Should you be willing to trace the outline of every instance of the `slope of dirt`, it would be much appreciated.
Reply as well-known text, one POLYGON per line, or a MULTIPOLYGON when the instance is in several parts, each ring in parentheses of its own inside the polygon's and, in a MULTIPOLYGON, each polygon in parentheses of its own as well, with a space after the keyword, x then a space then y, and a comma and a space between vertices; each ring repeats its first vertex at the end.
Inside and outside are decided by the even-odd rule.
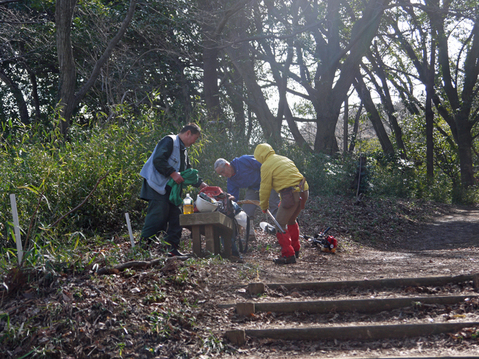
MULTIPOLYGON (((275 266, 272 261, 280 252, 275 236, 258 231, 256 240, 250 243, 241 263, 215 258, 199 260, 166 260, 161 251, 161 245, 154 245, 148 249, 152 259, 124 270, 112 270, 106 275, 95 274, 94 270, 107 266, 108 260, 98 261, 78 272, 71 268, 57 267, 53 270, 26 269, 20 273, 12 271, 2 280, 10 289, 0 292, 0 358, 38 357, 59 358, 199 358, 226 357, 276 358, 283 357, 355 357, 449 355, 477 355, 479 346, 474 329, 471 335, 441 335, 416 339, 373 342, 346 341, 296 342, 265 340, 249 340, 242 346, 234 345, 222 337, 225 331, 236 328, 239 324, 258 325, 262 317, 243 319, 236 316, 233 303, 254 299, 245 290, 250 282, 283 283, 318 281, 336 281, 435 276, 450 276, 479 273, 479 209, 404 201, 368 200, 358 203, 348 198, 313 198, 299 219, 302 233, 311 236, 329 227, 332 235, 339 240, 337 254, 324 253, 303 238, 300 260, 295 265, 275 266)), ((116 253, 119 262, 129 262, 133 252, 126 237, 118 237, 109 245, 95 250, 99 257, 107 258, 109 253, 116 253)), ((285 291, 269 293, 273 297, 289 297, 301 300, 329 294, 305 294, 285 291)), ((411 314, 411 320, 422 320, 435 316, 442 318, 445 314, 436 307, 435 312, 411 314)), ((446 289, 459 295, 477 295, 477 291, 469 286, 446 289)), ((190 231, 184 230, 184 250, 191 248, 190 231)), ((282 317, 274 317, 267 320, 279 326, 284 325, 282 317)), ((478 310, 474 309, 467 314, 477 321, 478 310)), ((375 319, 357 316, 358 323, 375 319)), ((260 213, 256 219, 256 224, 266 219, 260 213)), ((384 295, 377 291, 358 295, 384 295)), ((316 319, 327 322, 332 320, 332 316, 316 319)), ((422 288, 425 292, 438 290, 433 288, 422 288)))

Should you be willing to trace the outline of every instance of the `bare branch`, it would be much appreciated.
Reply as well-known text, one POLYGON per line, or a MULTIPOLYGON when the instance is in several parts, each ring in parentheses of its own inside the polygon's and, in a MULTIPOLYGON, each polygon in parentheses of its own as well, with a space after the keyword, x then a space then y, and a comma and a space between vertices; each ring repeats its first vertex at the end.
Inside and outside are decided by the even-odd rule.
POLYGON ((135 9, 137 0, 131 0, 129 9, 125 18, 119 30, 115 36, 110 42, 102 55, 96 63, 93 69, 90 77, 75 96, 74 105, 76 106, 82 99, 90 88, 92 87, 98 76, 102 67, 106 62, 109 58, 114 48, 119 42, 125 33, 132 19, 135 9))
POLYGON ((5 5, 9 3, 19 2, 22 0, 3 0, 5 1, 0 1, 0 6, 3 5, 5 5))

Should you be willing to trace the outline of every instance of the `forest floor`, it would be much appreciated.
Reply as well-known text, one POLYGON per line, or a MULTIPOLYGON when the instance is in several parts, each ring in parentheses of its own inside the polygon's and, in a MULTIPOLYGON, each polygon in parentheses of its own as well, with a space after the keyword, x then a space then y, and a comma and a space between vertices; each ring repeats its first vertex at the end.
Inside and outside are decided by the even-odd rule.
MULTIPOLYGON (((325 253, 303 238, 300 258, 296 264, 277 266, 272 261, 281 251, 275 237, 256 228, 256 240, 250 243, 242 262, 234 262, 216 257, 203 259, 168 260, 161 251, 161 245, 153 245, 148 250, 151 257, 149 263, 142 262, 133 267, 94 273, 94 269, 107 267, 109 255, 114 252, 118 263, 131 261, 132 249, 126 236, 118 236, 107 246, 95 250, 104 259, 78 271, 68 268, 55 270, 57 275, 37 270, 22 273, 22 284, 15 287, 14 270, 2 281, 11 286, 9 291, 0 292, 0 358, 40 357, 57 358, 207 358, 219 357, 278 358, 439 356, 475 356, 479 353, 478 328, 469 329, 474 334, 455 333, 401 340, 365 341, 295 341, 248 338, 245 344, 237 345, 223 337, 226 331, 242 327, 284 326, 293 321, 303 325, 314 319, 298 315, 288 316, 265 314, 241 319, 235 312, 234 303, 249 301, 322 298, 341 298, 342 293, 301 293, 297 291, 266 291, 264 297, 251 297, 246 288, 251 282, 283 283, 362 280, 479 274, 479 209, 475 207, 462 207, 424 202, 366 199, 360 202, 344 197, 312 198, 299 218, 302 234, 312 236, 331 226, 329 233, 339 241, 336 254, 325 253)), ((351 313, 341 315, 332 313, 314 318, 316 324, 370 323, 379 318, 351 313)), ((427 312, 411 311, 407 322, 439 321, 452 314, 436 307, 427 312)), ((452 285, 445 288, 421 288, 422 292, 429 294, 439 291, 448 291, 465 295, 478 295, 470 283, 462 286, 452 285)), ((455 308, 456 313, 478 323, 479 311, 477 304, 473 309, 455 308)), ((183 250, 191 249, 190 232, 184 229, 183 250)), ((356 295, 370 297, 385 295, 380 290, 356 295)), ((404 313, 393 314, 380 322, 386 324, 404 313)), ((261 212, 255 219, 256 225, 265 219, 261 212)))

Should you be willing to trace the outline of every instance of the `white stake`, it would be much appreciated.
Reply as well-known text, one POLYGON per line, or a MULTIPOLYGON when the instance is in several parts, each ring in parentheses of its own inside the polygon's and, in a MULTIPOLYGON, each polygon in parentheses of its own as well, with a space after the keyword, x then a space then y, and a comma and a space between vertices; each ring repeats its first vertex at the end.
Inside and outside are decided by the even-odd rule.
POLYGON ((127 223, 130 239, 133 248, 135 246, 130 222, 129 215, 128 213, 125 213, 125 215, 127 223))
POLYGON ((20 231, 18 215, 17 210, 15 194, 10 194, 10 197, 12 210, 14 225, 14 229, 16 240, 18 262, 20 266, 21 265, 23 254, 22 244, 21 242, 20 231))

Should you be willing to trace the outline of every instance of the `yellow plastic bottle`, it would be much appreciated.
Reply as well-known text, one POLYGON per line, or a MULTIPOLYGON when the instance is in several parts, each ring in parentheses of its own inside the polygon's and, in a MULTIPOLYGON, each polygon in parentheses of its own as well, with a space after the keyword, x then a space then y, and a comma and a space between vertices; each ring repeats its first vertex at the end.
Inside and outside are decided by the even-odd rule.
POLYGON ((193 199, 191 197, 189 193, 188 193, 184 199, 183 202, 183 214, 192 214, 194 211, 193 199))

